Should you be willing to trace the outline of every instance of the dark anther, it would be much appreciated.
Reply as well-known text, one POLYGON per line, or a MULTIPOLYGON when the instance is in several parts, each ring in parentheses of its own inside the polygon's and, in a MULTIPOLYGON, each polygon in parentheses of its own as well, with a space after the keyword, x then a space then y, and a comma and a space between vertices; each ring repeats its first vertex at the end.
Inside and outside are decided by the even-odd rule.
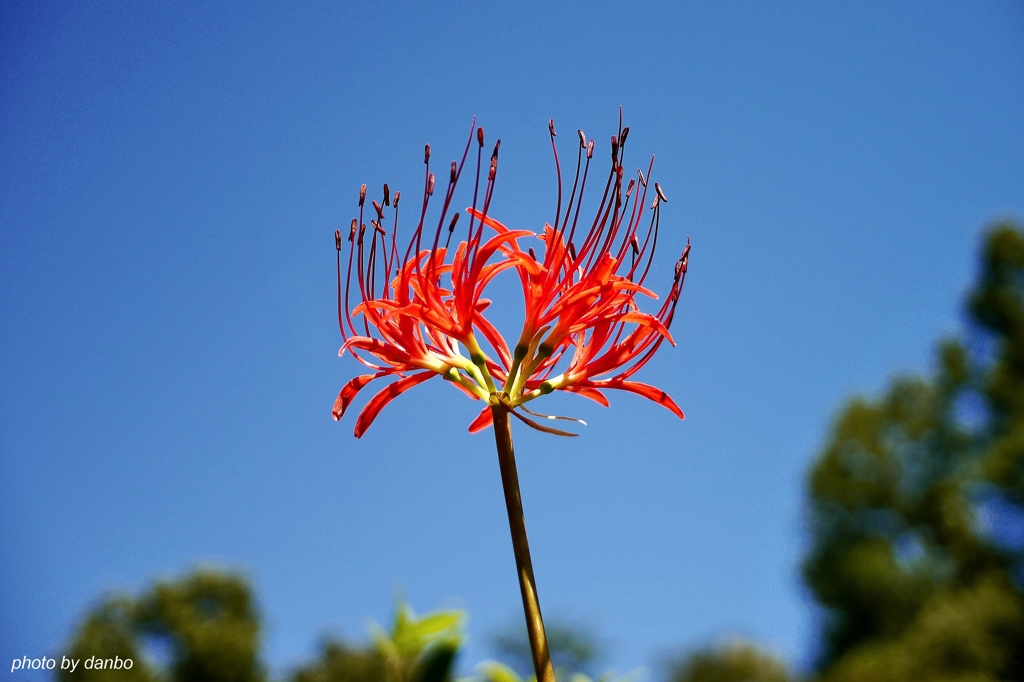
POLYGON ((548 124, 550 135, 553 137, 557 135, 555 131, 553 120, 553 118, 549 119, 549 123, 548 124))
POLYGON ((620 145, 620 146, 624 146, 629 131, 629 127, 628 126, 624 128, 623 129, 621 134, 620 145))
POLYGON ((570 256, 573 261, 575 261, 577 257, 576 255, 576 251, 573 243, 569 241, 568 247, 568 251, 570 256))
POLYGON ((587 149, 587 157, 588 159, 592 158, 593 153, 594 149, 594 141, 595 140, 591 139, 588 144, 587 149))
POLYGON ((399 202, 400 196, 400 191, 396 191, 395 193, 394 200, 394 206, 397 208, 399 202))
POLYGON ((619 182, 620 184, 622 179, 624 170, 623 166, 619 165, 616 170, 616 174, 619 182))
POLYGON ((431 151, 430 146, 429 144, 425 144, 424 159, 425 164, 428 164, 429 162, 430 155, 431 151))
POLYGON ((351 242, 353 240, 358 224, 357 219, 353 218, 351 222, 349 238, 347 239, 351 242))
POLYGON ((586 146, 586 138, 584 133, 582 130, 578 130, 578 135, 580 140, 581 148, 585 148, 586 146))
POLYGON ((611 153, 613 160, 617 160, 617 155, 619 146, 619 142, 617 137, 613 135, 611 138, 611 153))
POLYGON ((460 215, 459 213, 455 213, 450 223, 449 230, 450 233, 454 232, 455 227, 460 215))
POLYGON ((500 148, 501 140, 499 139, 496 143, 491 157, 492 159, 496 159, 500 148))
POLYGON ((630 244, 632 248, 635 255, 639 255, 639 251, 640 252, 637 235, 635 233, 630 240, 630 244))
POLYGON ((435 177, 433 173, 429 173, 427 193, 430 197, 433 194, 435 185, 435 177))
POLYGON ((631 194, 632 190, 634 189, 635 183, 635 179, 631 178, 627 187, 626 194, 627 199, 631 194))
POLYGON ((638 169, 637 173, 638 171, 639 180, 642 186, 647 187, 647 181, 643 174, 642 170, 638 169))
POLYGON ((337 251, 341 251, 342 245, 340 230, 336 229, 335 233, 336 249, 337 251))
POLYGON ((382 236, 386 236, 387 232, 386 231, 378 222, 374 221, 372 221, 374 227, 376 231, 380 233, 382 236))
POLYGON ((481 148, 484 143, 484 129, 481 127, 477 127, 477 135, 478 144, 481 148))
POLYGON ((364 205, 366 193, 366 186, 367 185, 363 184, 360 189, 359 198, 359 206, 361 207, 364 205))
POLYGON ((364 235, 366 230, 366 225, 362 224, 359 229, 358 238, 358 243, 362 245, 364 235))
POLYGON ((529 246, 528 252, 531 258, 536 262, 537 260, 535 252, 533 248, 529 246))
POLYGON ((378 220, 382 220, 383 216, 382 208, 378 202, 374 200, 372 203, 375 210, 378 215, 378 220))
POLYGON ((664 193, 659 184, 659 183, 655 182, 655 189, 658 196, 663 203, 668 201, 664 193))
POLYGON ((450 182, 454 183, 456 179, 457 173, 457 166, 456 161, 453 160, 451 164, 450 178, 450 182))
POLYGON ((388 184, 384 182, 383 189, 383 200, 385 206, 390 206, 390 192, 388 184))

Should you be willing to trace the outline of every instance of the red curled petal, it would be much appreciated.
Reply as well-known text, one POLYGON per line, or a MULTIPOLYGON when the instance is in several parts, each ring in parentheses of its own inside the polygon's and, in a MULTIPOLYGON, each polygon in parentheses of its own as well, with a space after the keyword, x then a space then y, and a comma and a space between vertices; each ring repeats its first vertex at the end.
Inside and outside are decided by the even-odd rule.
POLYGON ((666 392, 656 387, 639 382, 610 379, 611 380, 578 382, 587 388, 608 389, 617 389, 632 392, 655 402, 670 410, 680 418, 684 419, 684 413, 666 392))
POLYGON ((349 405, 357 393, 371 381, 389 374, 393 373, 393 370, 385 370, 374 374, 360 375, 349 381, 342 389, 337 398, 332 411, 332 415, 335 421, 340 420, 349 405))
POLYGON ((392 400, 409 388, 423 382, 437 374, 431 371, 424 371, 401 379, 391 384, 376 394, 366 405, 360 413, 355 427, 354 434, 358 439, 362 436, 382 409, 392 400))
POLYGON ((605 407, 609 407, 610 403, 606 396, 596 389, 570 385, 563 389, 568 392, 572 392, 592 400, 605 407))
POLYGON ((470 425, 468 429, 470 433, 476 433, 492 425, 493 421, 493 417, 490 406, 483 409, 470 425))

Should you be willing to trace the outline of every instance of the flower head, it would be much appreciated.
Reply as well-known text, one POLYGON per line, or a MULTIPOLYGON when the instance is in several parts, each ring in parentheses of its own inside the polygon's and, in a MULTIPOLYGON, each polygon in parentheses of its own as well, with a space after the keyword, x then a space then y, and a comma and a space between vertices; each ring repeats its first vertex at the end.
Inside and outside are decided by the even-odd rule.
POLYGON ((623 155, 629 128, 620 126, 611 140, 611 167, 593 221, 579 219, 595 145, 580 130, 575 178, 563 215, 562 182, 553 121, 548 123, 558 176, 558 200, 553 224, 546 223, 542 232, 512 230, 488 215, 497 170, 500 139, 492 151, 482 194, 480 186, 484 132, 474 124, 461 161, 452 161, 442 211, 432 237, 424 231, 427 208, 435 189, 435 175, 430 170, 430 145, 426 145, 423 198, 418 221, 402 254, 397 241, 399 192, 392 201, 386 184, 381 202, 374 201, 369 230, 364 223, 366 187, 360 188, 359 217, 353 220, 346 239, 336 230, 338 258, 338 318, 344 342, 339 354, 349 353, 373 372, 351 379, 338 396, 332 415, 339 420, 359 390, 375 379, 394 375, 400 378, 376 394, 358 416, 354 435, 361 436, 386 404, 407 389, 438 374, 471 397, 488 403, 469 427, 475 433, 491 424, 491 406, 498 403, 535 428, 561 435, 576 435, 547 427, 519 413, 519 409, 539 417, 524 404, 555 390, 568 390, 607 405, 604 389, 627 390, 654 400, 682 418, 683 413, 664 391, 630 379, 666 340, 673 343, 669 330, 687 270, 689 242, 676 264, 670 292, 654 314, 640 311, 637 295, 658 299, 645 285, 657 246, 661 204, 668 201, 658 183, 648 192, 653 161, 623 188, 623 155), (491 302, 482 293, 497 274, 512 269, 520 279, 525 305, 525 324, 513 349, 483 313, 491 302), (441 244, 449 208, 475 136, 477 143, 476 179, 465 238, 451 251, 451 241, 461 214, 456 213, 448 224, 445 242, 441 244), (541 256, 523 242, 538 238, 543 244, 541 256), (394 208, 390 236, 384 207, 394 208))

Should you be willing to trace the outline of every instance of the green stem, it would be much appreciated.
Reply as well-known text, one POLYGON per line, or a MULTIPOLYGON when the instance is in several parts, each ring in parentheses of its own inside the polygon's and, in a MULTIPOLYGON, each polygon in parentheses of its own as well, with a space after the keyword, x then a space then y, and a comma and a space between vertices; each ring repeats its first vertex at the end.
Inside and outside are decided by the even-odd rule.
POLYGON ((533 571, 525 524, 513 447, 510 421, 507 408, 499 403, 491 405, 495 438, 502 481, 528 633, 537 682, 555 682, 533 571))

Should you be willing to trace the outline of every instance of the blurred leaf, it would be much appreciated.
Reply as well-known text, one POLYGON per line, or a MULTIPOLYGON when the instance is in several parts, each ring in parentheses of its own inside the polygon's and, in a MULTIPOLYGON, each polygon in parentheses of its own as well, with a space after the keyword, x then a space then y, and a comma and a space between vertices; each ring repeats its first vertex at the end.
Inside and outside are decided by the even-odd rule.
MULTIPOLYGON (((494 661, 485 661, 477 666, 484 678, 488 682, 524 682, 517 672, 507 665, 494 661)), ((531 676, 531 680, 535 679, 535 676, 531 676)))

